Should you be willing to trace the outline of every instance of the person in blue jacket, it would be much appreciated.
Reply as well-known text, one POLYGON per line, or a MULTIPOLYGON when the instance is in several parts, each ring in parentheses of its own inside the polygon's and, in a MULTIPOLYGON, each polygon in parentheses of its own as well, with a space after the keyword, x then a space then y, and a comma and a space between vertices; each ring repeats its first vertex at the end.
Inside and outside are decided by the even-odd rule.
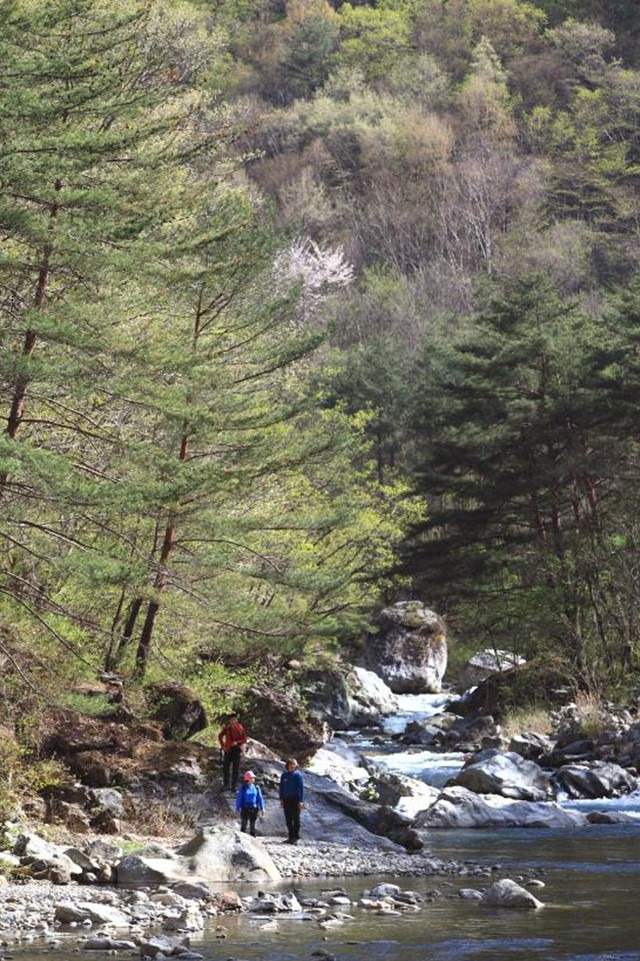
POLYGON ((241 816, 241 831, 246 832, 248 824, 251 836, 256 836, 255 826, 258 815, 264 816, 265 812, 264 800, 261 789, 255 782, 255 775, 251 770, 244 773, 243 782, 237 793, 236 802, 236 810, 241 816))
POLYGON ((299 839, 300 829, 300 814, 304 804, 304 784, 302 775, 298 768, 298 761, 294 758, 288 758, 285 764, 285 771, 281 774, 279 795, 281 804, 284 812, 288 834, 287 843, 296 844, 299 839))

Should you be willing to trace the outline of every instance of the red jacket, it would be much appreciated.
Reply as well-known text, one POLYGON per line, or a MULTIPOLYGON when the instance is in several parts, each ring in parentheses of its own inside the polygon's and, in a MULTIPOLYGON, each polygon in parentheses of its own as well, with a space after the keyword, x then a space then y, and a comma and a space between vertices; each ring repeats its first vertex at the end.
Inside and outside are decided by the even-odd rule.
POLYGON ((229 752, 233 746, 243 746, 248 741, 248 736, 244 728, 239 722, 227 724, 218 735, 218 739, 221 746, 225 753, 229 752))

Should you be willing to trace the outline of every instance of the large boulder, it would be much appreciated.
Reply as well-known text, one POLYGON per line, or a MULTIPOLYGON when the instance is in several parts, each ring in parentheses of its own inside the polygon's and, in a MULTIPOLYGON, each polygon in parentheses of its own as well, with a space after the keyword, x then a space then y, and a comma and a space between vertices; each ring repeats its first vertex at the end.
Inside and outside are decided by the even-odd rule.
POLYGON ((417 829, 446 828, 484 828, 488 827, 559 828, 585 827, 589 822, 580 812, 566 810, 551 802, 514 801, 497 795, 478 795, 461 786, 452 786, 444 789, 434 804, 415 818, 412 826, 417 829))
POLYGON ((398 700, 394 693, 378 674, 363 667, 356 666, 353 670, 354 681, 353 696, 357 706, 354 719, 358 722, 367 722, 370 718, 389 715, 395 713, 398 709, 398 700))
POLYGON ((461 670, 458 680, 458 687, 462 692, 474 686, 493 674, 500 673, 522 665, 526 663, 525 659, 511 652, 494 649, 486 649, 475 653, 467 662, 461 670))
POLYGON ((164 736, 168 739, 184 740, 203 730, 207 727, 206 713, 197 693, 190 686, 177 682, 158 682, 145 686, 145 694, 151 718, 161 723, 164 736))
POLYGON ((376 630, 366 636, 364 656, 366 667, 381 677, 394 693, 437 693, 441 691, 443 677, 447 663, 447 647, 445 626, 440 616, 417 601, 398 603, 382 610, 372 621, 376 630))
POLYGON ((126 855, 116 864, 117 883, 124 887, 150 886, 180 881, 187 881, 198 884, 247 881, 260 882, 281 880, 281 876, 272 859, 260 841, 227 827, 216 826, 201 828, 194 837, 173 851, 152 850, 126 855))
POLYGON ((334 742, 328 742, 327 747, 320 749, 308 763, 306 770, 330 779, 348 789, 357 790, 367 784, 370 778, 370 773, 364 765, 361 757, 357 752, 345 745, 334 745, 334 742), (338 747, 338 751, 331 748, 338 747))
POLYGON ((237 831, 229 831, 228 828, 216 826, 201 828, 195 836, 176 850, 176 854, 180 862, 186 865, 189 875, 197 875, 208 882, 249 881, 281 881, 281 876, 274 862, 260 841, 237 831))
MULTIPOLYGON (((355 795, 331 779, 317 774, 306 768, 302 770, 305 786, 305 801, 302 813, 302 837, 317 841, 334 841, 338 839, 346 845, 394 850, 401 850, 396 844, 389 840, 384 827, 380 827, 378 820, 379 806, 355 795)), ((278 798, 278 788, 283 766, 259 760, 251 764, 265 797, 266 816, 257 823, 258 834, 268 836, 286 836, 285 822, 278 798)))
POLYGON ((342 730, 348 727, 360 727, 378 724, 383 716, 394 713, 398 708, 397 698, 379 675, 363 667, 355 667, 307 671, 301 681, 301 688, 309 715, 320 722, 325 722, 332 730, 342 730))
POLYGON ((292 756, 302 763, 312 756, 326 741, 330 734, 325 725, 311 717, 303 705, 297 692, 294 688, 285 693, 261 687, 255 687, 250 689, 245 698, 246 705, 242 720, 250 736, 266 744, 283 758, 292 756))
POLYGON ((461 770, 452 783, 466 788, 478 794, 490 794, 518 800, 537 801, 549 800, 553 795, 550 778, 535 762, 526 760, 516 753, 499 751, 491 749, 477 753, 461 770))
POLYGON ((614 763, 599 761, 593 761, 586 763, 567 764, 561 767, 555 772, 554 778, 571 798, 614 798, 629 794, 638 788, 638 778, 620 766, 614 763))

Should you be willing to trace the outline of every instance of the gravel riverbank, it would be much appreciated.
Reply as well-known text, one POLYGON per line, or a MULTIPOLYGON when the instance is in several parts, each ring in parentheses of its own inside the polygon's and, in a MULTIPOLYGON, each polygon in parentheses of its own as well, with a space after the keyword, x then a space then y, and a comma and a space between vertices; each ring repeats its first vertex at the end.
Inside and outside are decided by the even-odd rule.
POLYGON ((491 873, 489 869, 468 862, 442 861, 422 852, 415 854, 368 847, 360 848, 335 842, 320 842, 301 839, 297 845, 290 845, 277 838, 264 838, 263 842, 284 878, 303 878, 388 875, 401 877, 446 875, 469 876, 487 876, 491 873))

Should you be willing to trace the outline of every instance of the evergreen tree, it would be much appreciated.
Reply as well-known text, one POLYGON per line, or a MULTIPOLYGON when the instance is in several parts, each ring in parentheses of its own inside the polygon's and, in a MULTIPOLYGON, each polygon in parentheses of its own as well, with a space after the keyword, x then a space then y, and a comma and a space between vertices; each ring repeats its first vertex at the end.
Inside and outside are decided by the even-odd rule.
POLYGON ((577 668, 586 671, 586 644, 593 635, 593 608, 589 589, 602 533, 601 502, 613 482, 610 440, 591 430, 591 399, 586 389, 589 349, 596 332, 574 304, 562 300, 545 282, 534 280, 519 284, 507 297, 494 298, 466 333, 441 353, 427 352, 417 427, 419 489, 433 498, 428 525, 417 533, 409 549, 408 566, 431 587, 439 581, 449 597, 491 598, 495 632, 501 596, 505 600, 501 628, 507 635, 517 629, 520 638, 528 630, 533 650, 546 641, 560 644, 577 668))

